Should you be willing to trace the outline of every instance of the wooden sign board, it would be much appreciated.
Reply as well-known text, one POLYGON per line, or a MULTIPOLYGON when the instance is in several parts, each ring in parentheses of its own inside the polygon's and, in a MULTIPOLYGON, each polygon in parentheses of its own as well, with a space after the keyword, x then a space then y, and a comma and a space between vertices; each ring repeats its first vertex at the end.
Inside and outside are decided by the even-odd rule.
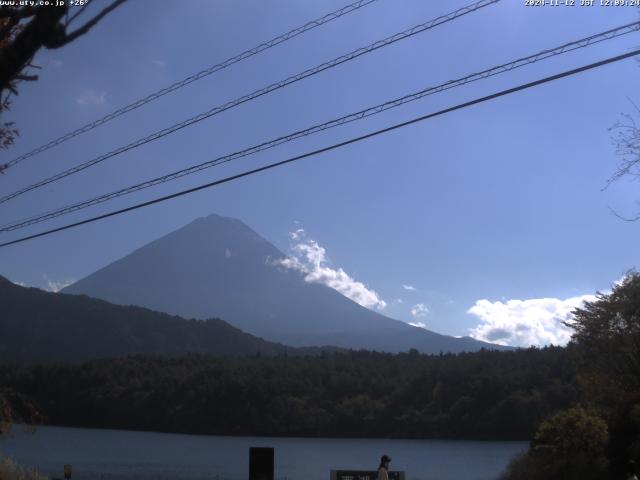
MULTIPOLYGON (((331 470, 330 480, 377 480, 377 471, 349 470, 331 470)), ((389 471, 388 474, 389 480, 405 480, 405 471, 389 471)))

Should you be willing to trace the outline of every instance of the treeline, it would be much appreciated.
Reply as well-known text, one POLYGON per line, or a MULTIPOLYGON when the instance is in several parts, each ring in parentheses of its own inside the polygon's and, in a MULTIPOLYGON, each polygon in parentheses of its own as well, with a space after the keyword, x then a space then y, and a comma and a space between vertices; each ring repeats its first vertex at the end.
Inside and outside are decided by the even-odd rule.
POLYGON ((504 352, 482 351, 474 353, 429 356, 414 351, 397 355, 369 352, 326 353, 319 356, 226 358, 195 355, 173 358, 136 356, 122 359, 90 361, 82 364, 21 367, 0 366, 0 383, 31 398, 48 424, 58 425, 205 434, 242 435, 500 439, 529 439, 535 427, 542 418, 575 402, 577 397, 573 363, 568 350, 562 347, 504 352))

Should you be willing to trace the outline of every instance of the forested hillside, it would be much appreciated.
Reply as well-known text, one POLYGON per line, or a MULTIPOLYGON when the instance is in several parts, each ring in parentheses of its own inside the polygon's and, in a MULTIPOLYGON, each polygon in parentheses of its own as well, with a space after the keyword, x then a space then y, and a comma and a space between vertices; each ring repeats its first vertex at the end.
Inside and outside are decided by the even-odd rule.
POLYGON ((0 383, 26 395, 34 401, 49 424, 210 434, 264 435, 509 439, 529 439, 535 424, 545 416, 572 403, 576 396, 573 367, 567 349, 547 348, 505 352, 480 351, 475 353, 427 356, 415 352, 395 355, 369 352, 327 353, 317 357, 219 358, 193 355, 174 359, 143 357, 99 361, 67 366, 0 367, 0 383))
POLYGON ((265 355, 313 353, 314 349, 295 349, 250 335, 220 319, 190 320, 133 306, 120 306, 86 296, 58 294, 16 285, 0 276, 0 362, 21 363, 25 362, 76 361, 140 354, 176 356, 191 353, 199 353, 213 355, 253 355, 257 353, 265 355))

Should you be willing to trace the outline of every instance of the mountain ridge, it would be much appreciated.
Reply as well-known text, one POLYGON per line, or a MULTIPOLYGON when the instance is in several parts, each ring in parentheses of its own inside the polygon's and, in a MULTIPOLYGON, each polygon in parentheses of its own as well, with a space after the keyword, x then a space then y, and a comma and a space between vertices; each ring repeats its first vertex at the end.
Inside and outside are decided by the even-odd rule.
POLYGON ((504 349, 499 346, 466 338, 454 338, 412 326, 365 308, 326 285, 307 282, 301 272, 276 266, 278 259, 285 259, 286 255, 240 220, 215 214, 196 219, 183 227, 153 241, 63 289, 63 293, 84 294, 120 305, 139 305, 150 309, 188 318, 222 318, 246 332, 272 341, 299 347, 306 346, 334 345, 338 347, 396 352, 414 348, 425 353, 472 351, 484 348, 504 349))
POLYGON ((17 285, 0 275, 0 304, 3 310, 0 319, 0 362, 26 363, 43 362, 70 362, 137 355, 153 355, 173 357, 188 354, 199 354, 219 356, 268 355, 317 355, 323 350, 337 350, 333 347, 295 348, 264 340, 249 334, 220 319, 214 318, 203 320, 187 319, 135 306, 121 306, 87 296, 48 292, 36 288, 17 285))

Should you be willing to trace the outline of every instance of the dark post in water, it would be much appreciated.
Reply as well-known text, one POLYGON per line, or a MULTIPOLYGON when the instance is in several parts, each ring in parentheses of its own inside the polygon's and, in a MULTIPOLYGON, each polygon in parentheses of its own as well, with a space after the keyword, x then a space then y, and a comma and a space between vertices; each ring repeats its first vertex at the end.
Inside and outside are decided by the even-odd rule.
POLYGON ((249 475, 249 480, 274 480, 274 449, 270 447, 251 447, 250 450, 249 475))

